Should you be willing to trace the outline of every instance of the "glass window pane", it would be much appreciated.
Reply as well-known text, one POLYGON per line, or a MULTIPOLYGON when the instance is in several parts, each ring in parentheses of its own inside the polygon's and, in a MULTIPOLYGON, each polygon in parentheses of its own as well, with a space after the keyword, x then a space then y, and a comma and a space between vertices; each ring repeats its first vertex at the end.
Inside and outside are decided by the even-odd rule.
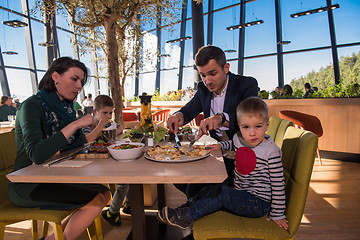
POLYGON ((106 95, 110 95, 110 91, 107 79, 105 78, 100 78, 99 80, 100 94, 106 95))
POLYGON ((186 89, 188 87, 194 88, 194 69, 192 66, 190 67, 183 68, 183 76, 182 85, 182 89, 186 89))
POLYGON ((41 69, 46 70, 47 68, 47 62, 46 47, 37 44, 46 42, 44 34, 44 24, 38 22, 33 20, 31 20, 32 33, 35 56, 36 65, 37 69, 41 69))
MULTIPOLYGON (((257 25, 250 26, 245 28, 245 56, 251 56, 277 52, 276 51, 276 41, 275 18, 275 9, 273 1, 261 0, 257 0, 257 1, 246 4, 245 22, 251 22, 263 19, 264 23, 257 25)), ((239 37, 239 30, 234 30, 236 31, 239 37)))
POLYGON ((322 0, 308 0, 301 3, 290 1, 281 1, 282 14, 283 26, 282 24, 283 36, 283 40, 291 41, 291 43, 284 46, 284 51, 291 50, 300 49, 304 49, 330 45, 329 28, 327 11, 303 16, 295 18, 291 18, 290 15, 296 13, 304 11, 321 7, 326 5, 326 1, 322 0))
POLYGON ((214 2, 214 10, 229 6, 235 4, 239 3, 242 1, 240 0, 220 0, 222 1, 213 0, 214 2))
MULTIPOLYGON (((185 43, 184 61, 184 66, 193 66, 193 41, 191 38, 190 40, 186 40, 185 43)), ((192 22, 193 21, 190 20, 186 21, 186 36, 192 36, 192 22)))
POLYGON ((346 0, 339 1, 333 1, 333 4, 340 3, 340 8, 333 10, 333 13, 335 25, 336 39, 338 44, 353 42, 358 42, 360 38, 360 22, 357 20, 360 12, 360 1, 346 0))
POLYGON ((232 60, 234 61, 228 61, 228 62, 230 65, 230 72, 235 73, 233 74, 238 74, 238 61, 236 60, 232 60))
POLYGON ((93 101, 94 99, 97 95, 95 89, 95 79, 93 77, 89 77, 87 82, 84 86, 83 88, 86 96, 87 94, 91 93, 93 97, 93 101))
POLYGON ((157 49, 157 37, 155 32, 151 32, 153 33, 146 33, 143 37, 143 52, 142 59, 140 62, 142 63, 141 70, 140 72, 144 72, 153 71, 156 69, 157 49))
POLYGON ((226 29, 227 27, 239 24, 240 21, 238 15, 239 11, 239 6, 231 8, 220 11, 213 14, 213 45, 217 46, 224 50, 228 50, 232 49, 236 50, 238 46, 239 30, 234 30, 230 31, 226 29))
POLYGON ((176 42, 168 43, 165 41, 179 39, 180 37, 180 24, 177 24, 173 26, 169 28, 170 27, 163 28, 161 31, 161 52, 160 54, 164 56, 160 58, 161 64, 161 69, 179 68, 180 56, 180 41, 176 42), (164 54, 167 54, 171 56, 169 57, 165 57, 164 54))
POLYGON ((67 56, 73 58, 74 52, 73 54, 73 49, 71 41, 71 34, 62 30, 57 29, 58 42, 59 46, 60 56, 67 56))
POLYGON ((251 76, 255 78, 258 82, 258 87, 262 90, 272 91, 277 85, 278 87, 277 68, 277 61, 276 57, 270 56, 272 57, 267 57, 250 59, 246 59, 244 62, 244 75, 247 76, 251 76))
POLYGON ((192 16, 192 11, 191 4, 192 0, 187 0, 187 18, 191 18, 192 16))
POLYGON ((340 72, 340 78, 342 83, 346 86, 350 84, 355 82, 360 83, 359 65, 360 53, 360 46, 356 46, 352 47, 348 47, 340 48, 338 49, 340 72), (354 66, 353 63, 357 61, 357 62, 354 66))
POLYGON ((135 93, 135 75, 133 74, 131 75, 129 75, 126 77, 124 89, 124 97, 125 99, 129 99, 133 97, 135 93))
POLYGON ((25 38, 25 27, 20 27, 16 28, 2 24, 3 21, 14 20, 18 20, 23 21, 22 18, 18 15, 1 10, 0 11, 1 15, 0 16, 0 22, 1 20, 0 29, 0 38, 1 50, 3 54, 4 64, 10 66, 29 67, 27 48, 25 38), (4 54, 4 52, 10 52, 16 52, 19 54, 13 55, 4 54))
POLYGON ((17 12, 22 12, 21 1, 22 0, 9 0, 5 1, 1 1, 0 5, 5 7, 6 8, 13 10, 17 12))
MULTIPOLYGON (((309 74, 318 72, 319 70, 327 67, 332 68, 332 55, 331 50, 323 50, 317 51, 289 54, 284 55, 284 78, 285 84, 290 84, 293 80, 298 80, 305 77, 309 74)), ((330 71, 330 75, 326 75, 326 79, 320 79, 309 82, 311 86, 316 86, 320 89, 324 89, 327 85, 331 84, 335 84, 334 74, 333 71, 330 71)), ((299 89, 303 91, 304 87, 304 80, 298 82, 296 86, 292 84, 293 90, 299 89)))
POLYGON ((168 92, 169 91, 177 91, 178 89, 178 69, 175 69, 171 70, 161 71, 160 78, 160 95, 162 95, 168 92))
POLYGON ((30 71, 24 70, 6 69, 6 73, 10 90, 11 95, 14 97, 19 98, 20 102, 24 101, 26 98, 30 97, 33 93, 30 75, 30 71))
POLYGON ((154 94, 155 92, 155 88, 156 72, 151 72, 149 73, 144 73, 140 74, 139 79, 139 92, 140 96, 143 92, 146 92, 148 94, 154 94))
MULTIPOLYGON (((59 27, 61 27, 65 29, 69 30, 69 25, 68 14, 66 10, 62 10, 62 11, 57 13, 56 16, 56 25, 59 27)), ((58 31, 61 29, 57 29, 58 31)))

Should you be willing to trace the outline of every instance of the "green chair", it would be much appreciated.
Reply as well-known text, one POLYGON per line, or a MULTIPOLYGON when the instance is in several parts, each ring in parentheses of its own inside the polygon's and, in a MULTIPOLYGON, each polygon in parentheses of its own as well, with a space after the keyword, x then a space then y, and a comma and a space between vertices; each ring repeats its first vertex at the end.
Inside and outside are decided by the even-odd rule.
POLYGON ((267 131, 267 134, 270 135, 270 136, 278 146, 280 149, 282 146, 283 142, 285 133, 288 127, 293 126, 293 124, 291 121, 280 118, 279 117, 271 116, 269 122, 269 127, 267 131))
POLYGON ((301 222, 306 200, 311 177, 318 141, 318 137, 314 133, 293 127, 288 127, 283 139, 282 149, 283 155, 282 159, 284 170, 286 198, 286 210, 285 214, 289 222, 288 230, 278 227, 275 223, 266 220, 266 217, 258 218, 248 218, 237 216, 227 212, 219 211, 204 217, 194 222, 193 229, 193 235, 196 240, 215 239, 247 238, 280 240, 291 239, 295 239, 294 235, 297 231, 301 222))
MULTIPOLYGON (((72 210, 41 210, 38 208, 21 208, 14 205, 9 201, 7 191, 8 193, 8 182, 6 175, 12 172, 16 156, 17 149, 15 139, 15 131, 0 134, 0 192, 2 193, 0 197, 0 240, 4 239, 5 226, 11 224, 27 220, 32 220, 32 236, 33 240, 38 240, 37 220, 45 221, 44 222, 42 237, 47 235, 49 222, 54 227, 55 237, 58 240, 63 240, 63 230, 60 222, 74 211, 72 210)), ((100 214, 88 229, 88 235, 91 240, 103 240, 100 218, 100 214)))

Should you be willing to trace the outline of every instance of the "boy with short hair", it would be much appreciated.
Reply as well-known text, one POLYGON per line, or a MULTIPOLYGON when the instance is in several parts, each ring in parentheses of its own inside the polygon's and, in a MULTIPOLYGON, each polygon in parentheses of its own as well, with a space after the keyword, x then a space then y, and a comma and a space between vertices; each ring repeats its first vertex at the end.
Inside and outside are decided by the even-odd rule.
MULTIPOLYGON (((97 126, 88 126, 84 128, 83 129, 87 142, 92 142, 102 134, 102 130, 110 126, 112 121, 112 117, 114 105, 113 101, 109 96, 105 95, 100 95, 95 98, 94 105, 94 118, 96 122, 97 126)), ((120 125, 116 123, 117 125, 117 129, 116 134, 118 135, 122 133, 124 128, 120 125)))
POLYGON ((235 159, 236 163, 234 183, 234 187, 231 187, 219 184, 202 188, 198 194, 188 200, 187 203, 175 209, 167 207, 158 212, 158 219, 163 222, 180 228, 185 229, 194 221, 204 216, 219 210, 224 210, 241 216, 255 218, 261 217, 269 213, 269 219, 276 223, 280 227, 288 229, 285 213, 285 188, 281 158, 281 151, 269 136, 265 134, 269 125, 268 107, 264 101, 257 97, 251 97, 242 101, 237 108, 237 118, 240 131, 234 135, 232 140, 222 142, 211 146, 213 150, 226 150, 233 149, 237 152, 235 159), (244 149, 247 154, 245 157, 240 155, 244 149))
MULTIPOLYGON (((113 100, 109 96, 105 95, 100 95, 95 98, 94 103, 94 118, 97 124, 95 127, 88 126, 83 129, 84 133, 86 136, 87 142, 90 142, 94 140, 102 134, 101 131, 111 125, 111 121, 114 105, 113 100)), ((129 189, 129 184, 116 184, 117 188, 115 192, 109 209, 103 210, 101 214, 105 220, 109 222, 113 226, 121 226, 120 209, 129 189)), ((124 131, 121 125, 117 124, 116 135, 120 134, 124 131)), ((127 208, 129 208, 129 202, 127 198, 127 208)))

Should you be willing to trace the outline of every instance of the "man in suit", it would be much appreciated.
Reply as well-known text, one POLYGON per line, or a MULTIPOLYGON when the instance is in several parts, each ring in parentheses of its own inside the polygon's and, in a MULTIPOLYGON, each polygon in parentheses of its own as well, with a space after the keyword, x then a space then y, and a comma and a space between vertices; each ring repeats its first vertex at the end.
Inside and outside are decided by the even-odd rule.
MULTIPOLYGON (((198 138, 205 134, 208 135, 219 141, 225 138, 232 139, 233 135, 239 130, 237 123, 236 112, 236 108, 241 101, 249 97, 258 95, 258 85, 256 80, 252 77, 248 77, 237 75, 229 72, 230 64, 226 62, 225 54, 219 47, 209 45, 200 48, 195 57, 195 64, 202 80, 198 85, 198 90, 192 99, 183 107, 177 112, 170 116, 167 122, 167 126, 172 132, 177 133, 179 127, 189 122, 196 117, 199 113, 203 112, 205 118, 200 124, 198 138)), ((234 160, 224 157, 224 161, 228 175, 227 183, 231 185, 234 175, 234 160)), ((186 189, 187 197, 190 197, 198 191, 201 185, 196 185, 186 189)), ((180 190, 185 191, 183 187, 176 185, 180 190)))

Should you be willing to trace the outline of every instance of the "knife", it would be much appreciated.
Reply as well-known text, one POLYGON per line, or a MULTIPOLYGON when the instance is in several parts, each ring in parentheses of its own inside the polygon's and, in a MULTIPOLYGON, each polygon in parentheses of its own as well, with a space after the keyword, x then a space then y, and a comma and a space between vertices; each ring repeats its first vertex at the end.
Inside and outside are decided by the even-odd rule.
POLYGON ((177 134, 174 134, 176 143, 176 144, 180 149, 182 147, 179 139, 177 134))

